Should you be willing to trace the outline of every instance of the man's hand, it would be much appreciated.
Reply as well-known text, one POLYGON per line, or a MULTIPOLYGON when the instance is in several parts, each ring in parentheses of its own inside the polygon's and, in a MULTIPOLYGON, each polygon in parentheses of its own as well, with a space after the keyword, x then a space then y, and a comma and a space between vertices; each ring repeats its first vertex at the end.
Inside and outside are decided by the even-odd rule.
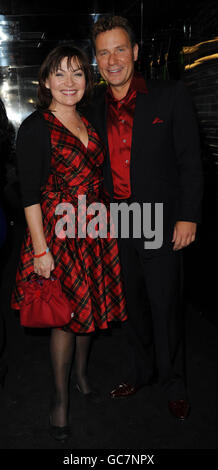
POLYGON ((196 223, 183 221, 177 221, 175 225, 174 229, 172 242, 174 242, 173 250, 179 250, 185 247, 186 247, 195 240, 197 225, 196 223))

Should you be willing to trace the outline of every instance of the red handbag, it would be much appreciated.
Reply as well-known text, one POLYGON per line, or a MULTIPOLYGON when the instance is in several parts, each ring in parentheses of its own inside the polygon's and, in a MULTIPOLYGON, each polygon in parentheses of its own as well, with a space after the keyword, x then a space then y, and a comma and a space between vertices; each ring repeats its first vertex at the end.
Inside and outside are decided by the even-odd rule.
POLYGON ((20 322, 22 326, 33 328, 60 327, 68 325, 71 321, 73 316, 72 307, 66 296, 63 292, 61 286, 60 281, 53 275, 48 279, 42 277, 35 274, 29 276, 29 278, 22 286, 24 297, 20 311, 20 322))

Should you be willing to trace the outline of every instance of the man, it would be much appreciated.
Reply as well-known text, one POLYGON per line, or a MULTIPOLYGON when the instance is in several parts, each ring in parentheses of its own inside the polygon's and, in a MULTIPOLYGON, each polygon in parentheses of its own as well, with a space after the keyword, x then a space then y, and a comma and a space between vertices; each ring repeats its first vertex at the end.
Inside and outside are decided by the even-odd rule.
POLYGON ((163 222, 161 244, 145 245, 145 236, 134 238, 134 222, 132 225, 129 238, 119 237, 120 255, 127 301, 128 321, 126 329, 129 343, 126 380, 111 392, 111 398, 121 398, 133 394, 142 386, 152 382, 154 374, 154 352, 159 380, 171 413, 179 419, 187 418, 190 409, 185 382, 183 338, 183 327, 181 303, 182 267, 181 250, 195 240, 197 224, 200 220, 200 209, 202 194, 202 175, 198 131, 193 109, 186 89, 181 81, 146 81, 134 71, 134 64, 138 56, 138 46, 135 41, 133 32, 126 18, 116 17, 101 17, 93 27, 93 39, 99 71, 108 86, 98 86, 93 102, 87 111, 87 116, 105 142, 107 149, 104 172, 106 186, 113 202, 126 202, 129 206, 136 201, 142 209, 144 203, 150 203, 154 209, 156 204, 163 204, 163 222), (146 305, 146 298, 148 298, 150 310, 146 305))

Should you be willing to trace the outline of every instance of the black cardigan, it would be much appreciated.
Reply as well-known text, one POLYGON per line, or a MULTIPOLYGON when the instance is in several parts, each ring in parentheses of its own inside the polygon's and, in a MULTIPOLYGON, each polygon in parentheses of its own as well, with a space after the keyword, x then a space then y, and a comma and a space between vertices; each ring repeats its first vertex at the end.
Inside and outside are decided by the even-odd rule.
POLYGON ((51 154, 51 147, 50 132, 46 121, 43 115, 40 111, 35 111, 23 121, 19 129, 17 138, 16 147, 17 162, 18 174, 23 205, 25 207, 35 204, 40 203, 40 188, 46 181, 49 173, 51 154))

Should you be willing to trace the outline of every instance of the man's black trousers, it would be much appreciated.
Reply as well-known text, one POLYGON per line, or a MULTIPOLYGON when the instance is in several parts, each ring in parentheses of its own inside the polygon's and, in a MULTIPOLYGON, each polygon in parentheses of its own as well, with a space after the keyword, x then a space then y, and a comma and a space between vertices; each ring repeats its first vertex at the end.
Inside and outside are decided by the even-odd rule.
POLYGON ((151 250, 147 252, 144 248, 143 240, 128 238, 119 238, 118 242, 127 304, 128 320, 123 327, 126 334, 127 343, 126 360, 124 366, 125 375, 124 379, 132 384, 138 385, 150 383, 156 370, 158 379, 163 391, 169 400, 186 399, 184 348, 184 324, 182 298, 182 252, 169 250, 161 254, 151 250))

